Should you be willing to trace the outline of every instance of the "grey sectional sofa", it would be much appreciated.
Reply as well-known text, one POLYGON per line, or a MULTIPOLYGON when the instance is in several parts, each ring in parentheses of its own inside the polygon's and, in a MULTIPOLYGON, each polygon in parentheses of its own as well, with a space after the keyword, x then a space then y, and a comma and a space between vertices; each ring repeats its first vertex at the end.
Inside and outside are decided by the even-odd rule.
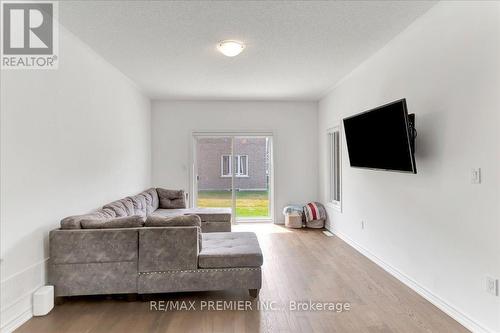
POLYGON ((231 208, 186 208, 184 191, 180 190, 168 190, 160 188, 151 188, 136 195, 124 198, 107 204, 97 211, 88 214, 71 216, 64 218, 61 222, 61 229, 82 229, 82 222, 112 219, 130 216, 146 216, 150 215, 175 216, 189 214, 194 214, 200 217, 202 225, 202 232, 222 232, 231 231, 231 208))
POLYGON ((49 282, 54 285, 56 296, 90 295, 97 294, 142 294, 187 291, 219 290, 236 288, 249 290, 252 297, 256 297, 261 287, 261 268, 263 256, 255 233, 237 232, 210 232, 221 230, 230 230, 230 211, 192 210, 184 208, 184 196, 182 191, 171 191, 160 189, 149 189, 136 196, 118 200, 93 213, 65 218, 61 222, 61 228, 51 231, 49 237, 50 258, 49 263, 49 282))

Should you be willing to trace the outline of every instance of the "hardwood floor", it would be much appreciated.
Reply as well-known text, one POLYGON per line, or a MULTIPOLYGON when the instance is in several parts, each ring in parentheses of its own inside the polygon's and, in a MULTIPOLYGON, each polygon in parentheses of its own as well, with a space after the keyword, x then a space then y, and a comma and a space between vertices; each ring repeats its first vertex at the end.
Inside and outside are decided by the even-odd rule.
POLYGON ((215 292, 163 294, 153 296, 152 301, 187 301, 194 301, 197 311, 176 310, 168 311, 150 310, 151 303, 147 301, 129 301, 115 297, 84 297, 71 299, 58 306, 47 316, 32 318, 15 332, 84 332, 88 333, 141 332, 374 332, 469 332, 465 328, 349 246, 337 237, 327 237, 317 230, 289 230, 283 227, 266 224, 237 225, 234 231, 251 230, 257 232, 264 255, 263 286, 258 301, 274 309, 256 309, 257 300, 250 301, 253 309, 248 311, 220 311, 201 309, 202 303, 208 300, 251 300, 247 290, 239 290, 215 292), (338 313, 333 311, 291 311, 288 306, 290 301, 310 301, 318 302, 348 302, 351 310, 338 313))

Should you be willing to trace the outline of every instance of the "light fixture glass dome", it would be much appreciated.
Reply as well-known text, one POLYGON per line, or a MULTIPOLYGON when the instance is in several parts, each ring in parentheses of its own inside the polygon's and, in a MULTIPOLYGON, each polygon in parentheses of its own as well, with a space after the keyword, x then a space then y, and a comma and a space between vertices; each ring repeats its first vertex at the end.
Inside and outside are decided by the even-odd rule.
POLYGON ((238 41, 230 40, 225 40, 218 43, 217 47, 220 52, 226 56, 231 57, 233 57, 239 54, 244 50, 245 46, 244 44, 238 41))

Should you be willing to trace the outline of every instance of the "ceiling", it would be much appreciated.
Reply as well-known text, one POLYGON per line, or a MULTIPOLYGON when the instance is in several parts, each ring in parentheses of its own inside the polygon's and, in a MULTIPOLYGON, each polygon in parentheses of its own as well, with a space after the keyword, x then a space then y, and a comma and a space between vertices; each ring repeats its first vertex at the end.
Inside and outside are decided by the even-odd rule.
POLYGON ((341 79, 429 9, 436 2, 422 1, 67 1, 60 1, 59 18, 62 24, 136 83, 152 99, 285 100, 317 100, 341 79), (216 50, 216 43, 224 39, 242 40, 247 46, 243 53, 233 58, 225 57, 216 50))

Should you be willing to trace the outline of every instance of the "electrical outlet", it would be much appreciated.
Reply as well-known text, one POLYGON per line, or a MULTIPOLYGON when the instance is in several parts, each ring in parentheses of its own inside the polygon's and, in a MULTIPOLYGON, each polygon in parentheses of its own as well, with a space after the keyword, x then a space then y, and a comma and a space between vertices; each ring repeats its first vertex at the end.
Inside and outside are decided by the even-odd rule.
POLYGON ((499 285, 498 287, 499 283, 498 279, 496 279, 490 276, 487 276, 486 279, 486 291, 491 294, 495 296, 498 296, 499 290, 498 291, 499 285))

